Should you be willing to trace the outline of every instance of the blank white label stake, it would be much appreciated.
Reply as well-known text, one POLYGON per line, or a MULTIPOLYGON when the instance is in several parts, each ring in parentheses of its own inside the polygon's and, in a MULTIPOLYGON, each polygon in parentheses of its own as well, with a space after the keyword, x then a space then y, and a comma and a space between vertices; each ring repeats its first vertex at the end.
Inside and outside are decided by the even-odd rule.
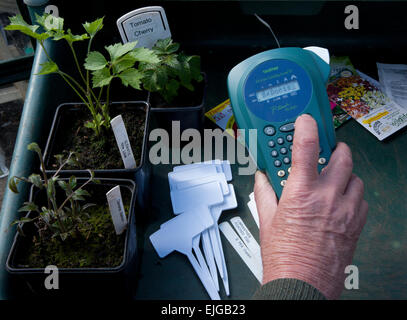
POLYGON ((120 186, 116 186, 106 193, 106 195, 108 202, 110 211, 116 234, 118 235, 122 233, 126 229, 127 225, 127 221, 126 217, 123 203, 120 190, 120 186))
POLYGON ((126 169, 132 169, 136 167, 136 162, 132 150, 126 129, 121 115, 117 115, 114 119, 111 120, 111 124, 115 137, 117 144, 118 145, 123 162, 126 169))

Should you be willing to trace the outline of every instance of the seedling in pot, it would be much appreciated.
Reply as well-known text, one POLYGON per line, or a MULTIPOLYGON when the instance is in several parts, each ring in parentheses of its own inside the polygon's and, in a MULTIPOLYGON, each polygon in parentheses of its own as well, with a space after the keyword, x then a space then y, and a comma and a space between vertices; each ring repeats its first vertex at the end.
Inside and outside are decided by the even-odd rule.
POLYGON ((104 128, 110 128, 109 104, 110 100, 110 86, 113 79, 118 78, 125 87, 130 86, 137 90, 141 90, 141 81, 146 75, 139 65, 143 63, 155 65, 161 61, 153 50, 142 48, 135 48, 136 42, 131 42, 124 44, 118 43, 105 47, 109 55, 109 60, 99 51, 91 51, 92 42, 97 33, 103 28, 103 18, 81 24, 86 32, 80 35, 74 35, 70 29, 64 30, 64 19, 60 17, 54 17, 48 14, 42 16, 36 15, 36 22, 40 25, 31 25, 24 21, 20 14, 10 18, 10 24, 4 29, 9 30, 18 30, 36 39, 46 55, 48 61, 42 64, 42 70, 37 74, 42 75, 55 73, 60 75, 84 103, 92 115, 92 120, 86 123, 85 126, 92 129, 96 136, 100 136, 104 128), (57 64, 50 56, 45 48, 44 43, 48 38, 55 41, 64 40, 68 43, 75 65, 80 77, 80 81, 62 71, 57 64), (83 41, 88 41, 86 57, 83 66, 79 63, 78 56, 74 44, 83 41), (43 32, 39 30, 41 25, 43 32))
POLYGON ((13 222, 12 225, 16 224, 20 234, 24 235, 22 227, 25 223, 33 223, 37 229, 39 237, 43 240, 59 237, 63 241, 70 237, 74 237, 79 234, 86 235, 90 230, 92 226, 84 222, 84 217, 89 217, 87 210, 95 204, 89 203, 82 204, 90 194, 84 188, 91 182, 98 182, 94 178, 93 172, 89 170, 90 176, 86 182, 78 186, 76 176, 71 176, 68 181, 61 180, 58 175, 65 165, 75 163, 75 154, 71 153, 67 159, 63 160, 61 155, 56 156, 60 164, 59 168, 53 176, 48 178, 45 172, 45 166, 41 150, 35 142, 28 145, 28 150, 36 152, 40 160, 42 177, 38 174, 34 173, 27 178, 13 176, 9 181, 9 187, 12 192, 18 193, 18 182, 23 181, 33 185, 39 189, 45 191, 46 195, 47 205, 41 207, 33 201, 25 202, 23 206, 19 209, 19 212, 26 212, 33 211, 39 214, 34 217, 23 217, 13 222), (65 194, 63 201, 57 201, 57 187, 61 188, 65 194))
POLYGON ((150 92, 158 92, 164 99, 168 103, 172 102, 178 95, 180 87, 184 87, 190 91, 194 91, 194 81, 201 82, 203 79, 201 72, 200 57, 196 55, 189 56, 179 51, 180 44, 173 42, 172 38, 162 39, 157 41, 152 50, 159 60, 157 63, 145 62, 140 62, 139 69, 144 75, 142 79, 143 88, 150 92))

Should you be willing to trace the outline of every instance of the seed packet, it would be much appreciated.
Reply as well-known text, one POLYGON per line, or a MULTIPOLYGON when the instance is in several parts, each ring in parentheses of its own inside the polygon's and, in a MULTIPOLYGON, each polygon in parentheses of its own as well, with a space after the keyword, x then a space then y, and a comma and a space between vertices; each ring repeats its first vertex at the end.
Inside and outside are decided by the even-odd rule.
POLYGON ((327 90, 331 106, 339 107, 375 136, 381 141, 400 129, 407 125, 407 111, 393 101, 383 92, 366 78, 363 78, 357 73, 348 57, 331 57, 331 73, 327 90))

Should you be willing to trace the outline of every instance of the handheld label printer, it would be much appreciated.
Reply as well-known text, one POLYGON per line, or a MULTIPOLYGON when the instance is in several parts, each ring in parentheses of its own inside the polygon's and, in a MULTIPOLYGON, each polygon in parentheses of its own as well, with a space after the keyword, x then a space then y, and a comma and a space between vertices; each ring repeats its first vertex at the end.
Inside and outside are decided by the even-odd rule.
MULTIPOLYGON (((257 164, 260 170, 265 170, 279 199, 291 168, 291 154, 294 132, 294 122, 298 116, 305 113, 309 114, 316 120, 318 127, 320 152, 318 168, 319 172, 328 162, 332 151, 336 145, 336 141, 331 110, 326 90, 326 84, 330 71, 328 50, 316 47, 302 48, 289 48, 274 49, 257 54, 236 65, 229 73, 227 82, 230 99, 236 121, 240 129, 258 129, 257 140, 257 164)), ((249 135, 245 134, 247 146, 252 149, 249 143, 249 135)))

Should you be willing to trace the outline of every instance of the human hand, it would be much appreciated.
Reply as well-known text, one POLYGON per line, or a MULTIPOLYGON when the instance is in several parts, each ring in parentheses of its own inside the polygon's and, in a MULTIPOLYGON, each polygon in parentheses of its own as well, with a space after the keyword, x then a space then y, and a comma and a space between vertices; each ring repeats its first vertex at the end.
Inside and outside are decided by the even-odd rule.
POLYGON ((292 278, 304 281, 315 287, 328 299, 338 299, 344 286, 345 267, 351 263, 359 236, 366 221, 368 205, 363 199, 364 189, 362 180, 352 173, 353 165, 351 151, 345 143, 338 143, 327 166, 318 174, 317 163, 319 155, 319 144, 317 124, 310 115, 302 115, 296 120, 293 145, 291 170, 279 202, 266 175, 259 171, 256 173, 254 191, 257 208, 259 213, 261 250, 263 263, 263 284, 279 278, 292 278))

